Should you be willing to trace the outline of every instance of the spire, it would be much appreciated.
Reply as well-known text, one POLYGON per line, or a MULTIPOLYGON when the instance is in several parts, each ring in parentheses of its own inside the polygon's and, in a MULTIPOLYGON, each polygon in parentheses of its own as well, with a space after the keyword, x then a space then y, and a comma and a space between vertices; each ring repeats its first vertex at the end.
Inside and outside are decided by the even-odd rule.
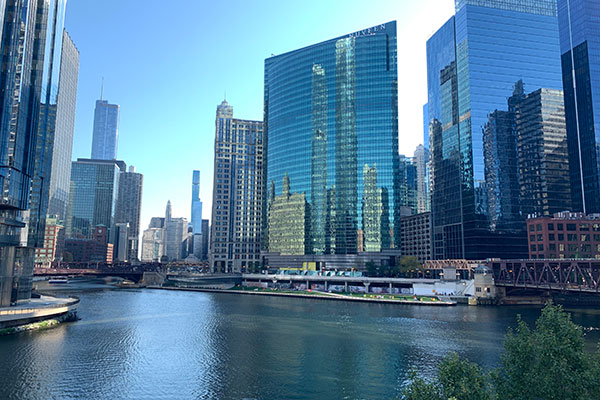
POLYGON ((170 200, 168 200, 166 208, 165 219, 166 222, 171 221, 171 215, 172 209, 170 200))
POLYGON ((104 82, 104 77, 102 77, 101 90, 101 94, 100 99, 102 102, 103 98, 103 94, 104 82))

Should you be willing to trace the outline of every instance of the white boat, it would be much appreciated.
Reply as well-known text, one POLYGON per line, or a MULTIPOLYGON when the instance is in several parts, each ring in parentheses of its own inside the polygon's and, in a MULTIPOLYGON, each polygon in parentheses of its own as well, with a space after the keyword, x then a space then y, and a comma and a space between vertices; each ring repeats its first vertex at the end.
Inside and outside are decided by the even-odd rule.
POLYGON ((50 284, 66 284, 70 282, 66 276, 55 276, 57 277, 50 278, 48 282, 50 284))

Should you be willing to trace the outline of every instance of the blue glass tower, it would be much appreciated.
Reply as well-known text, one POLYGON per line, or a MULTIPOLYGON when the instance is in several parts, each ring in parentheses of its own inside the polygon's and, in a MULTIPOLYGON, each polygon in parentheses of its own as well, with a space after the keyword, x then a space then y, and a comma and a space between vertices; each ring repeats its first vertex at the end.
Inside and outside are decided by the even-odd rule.
POLYGON ((565 111, 570 165, 571 191, 574 211, 582 211, 588 213, 600 213, 600 207, 600 8, 600 0, 558 0, 559 29, 564 91, 565 111))
POLYGON ((34 248, 42 244, 49 193, 49 185, 56 125, 58 90, 66 0, 7 0, 0 2, 1 69, 0 74, 0 306, 29 299, 31 294, 34 248))
MULTIPOLYGON (((502 179, 495 183, 507 182, 508 187, 488 189, 485 176, 505 176, 515 170, 514 163, 488 159, 512 141, 499 129, 507 129, 506 115, 494 112, 501 110, 509 111, 507 101, 513 94, 517 81, 523 81, 525 93, 544 88, 562 90, 562 86, 556 0, 521 1, 517 0, 456 0, 456 13, 427 41, 429 127, 431 147, 432 213, 434 259, 451 258, 483 259, 489 257, 519 257, 527 255, 525 237, 521 229, 511 223, 502 228, 495 217, 490 218, 490 210, 499 210, 498 206, 489 204, 488 193, 519 193, 514 188, 514 181, 502 179), (499 140, 494 151, 485 151, 484 134, 486 130, 499 140)), ((517 198, 510 203, 519 203, 517 198)))
POLYGON ((283 232, 287 237, 275 247, 280 254, 299 255, 356 254, 363 251, 379 252, 399 245, 392 240, 399 237, 399 215, 395 212, 399 203, 399 174, 397 108, 396 22, 390 22, 270 58, 265 60, 265 122, 266 172, 265 187, 269 187, 264 216, 266 220, 264 232, 267 251, 275 249, 274 244, 269 248, 268 232, 283 232), (299 228, 290 232, 281 229, 283 224, 291 224, 290 219, 306 219, 292 222, 299 228))
POLYGON ((192 194, 191 217, 191 222, 193 234, 202 234, 202 202, 200 198, 200 171, 194 169, 193 173, 192 186, 192 194))
POLYGON ((113 160, 117 158, 118 136, 119 113, 120 109, 119 105, 107 103, 109 101, 100 99, 96 101, 94 120, 92 147, 91 155, 92 159, 107 160, 113 160))

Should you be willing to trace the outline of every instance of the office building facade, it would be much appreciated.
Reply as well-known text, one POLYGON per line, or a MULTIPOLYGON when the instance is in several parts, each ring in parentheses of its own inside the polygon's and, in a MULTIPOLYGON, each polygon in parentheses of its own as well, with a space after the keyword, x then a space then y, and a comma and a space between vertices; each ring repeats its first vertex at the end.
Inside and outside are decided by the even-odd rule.
POLYGON ((2 69, 0 73, 0 285, 0 307, 30 299, 35 252, 34 247, 42 247, 48 200, 52 149, 56 124, 56 113, 66 0, 51 0, 40 2, 29 0, 7 0, 0 3, 0 26, 2 69))
POLYGON ((402 256, 412 256, 417 258, 420 263, 423 263, 428 260, 431 260, 432 255, 431 236, 431 225, 430 212, 420 213, 415 215, 407 216, 401 218, 402 250, 402 256))
MULTIPOLYGON (((432 216, 434 259, 484 259, 489 257, 518 258, 526 256, 524 222, 520 224, 524 228, 516 229, 511 223, 505 228, 498 225, 496 216, 490 217, 490 210, 497 210, 497 206, 488 204, 490 198, 485 173, 502 164, 488 158, 494 154, 483 138, 495 110, 508 111, 507 99, 514 94, 515 82, 522 81, 525 92, 543 88, 561 90, 562 86, 556 0, 525 2, 514 0, 456 0, 456 13, 427 42, 429 128, 431 149, 432 216)), ((507 116, 497 115, 500 124, 509 122, 500 120, 507 116)), ((514 185, 499 190, 512 191, 514 185)))
POLYGON ((306 221, 290 232, 289 242, 304 242, 303 257, 313 260, 315 254, 321 261, 336 255, 348 265, 365 246, 388 251, 399 245, 399 217, 395 211, 400 202, 399 156, 398 151, 396 22, 383 24, 270 58, 265 60, 265 100, 264 107, 266 162, 265 188, 269 189, 264 201, 264 254, 266 262, 289 259, 299 260, 298 254, 285 254, 272 240, 271 231, 286 214, 298 216, 299 204, 292 202, 274 215, 269 208, 279 204, 277 200, 289 193, 304 197, 307 204, 306 221))
POLYGON ((517 155, 519 167, 520 201, 521 213, 526 217, 531 215, 544 216, 550 216, 558 212, 571 210, 571 199, 569 173, 569 163, 564 108, 563 92, 559 90, 545 89, 539 89, 524 97, 516 106, 517 155))
POLYGON ((108 160, 113 160, 117 158, 118 137, 118 133, 120 106, 115 104, 111 104, 106 100, 101 99, 96 101, 94 120, 91 159, 108 160))
POLYGON ((52 165, 50 175, 48 209, 48 215, 57 216, 59 220, 64 221, 68 206, 73 143, 79 66, 79 52, 67 32, 63 30, 61 59, 60 66, 60 77, 57 101, 56 124, 53 147, 52 165))
POLYGON ((563 83, 568 142, 573 210, 589 213, 600 213, 600 0, 558 0, 558 12, 563 83))
POLYGON ((102 225, 110 229, 114 225, 119 191, 119 180, 121 172, 125 171, 126 167, 124 161, 84 159, 80 158, 72 163, 71 176, 70 198, 66 222, 66 238, 92 238, 95 226, 102 225))
POLYGON ((581 213, 567 212, 561 212, 553 215, 527 219, 527 228, 530 259, 600 259, 600 214, 585 215, 581 213))
POLYGON ((213 271, 224 272, 238 272, 243 271, 260 263, 260 255, 263 185, 263 123, 259 121, 244 120, 233 118, 233 108, 224 100, 217 108, 216 119, 215 150, 213 190, 212 222, 210 240, 210 263, 213 271))
POLYGON ((143 175, 135 171, 135 167, 131 166, 127 172, 124 171, 119 174, 119 180, 118 199, 115 214, 115 223, 128 224, 129 228, 127 249, 128 248, 127 254, 125 258, 129 261, 135 261, 139 259, 139 248, 140 220, 142 203, 143 181, 143 175))

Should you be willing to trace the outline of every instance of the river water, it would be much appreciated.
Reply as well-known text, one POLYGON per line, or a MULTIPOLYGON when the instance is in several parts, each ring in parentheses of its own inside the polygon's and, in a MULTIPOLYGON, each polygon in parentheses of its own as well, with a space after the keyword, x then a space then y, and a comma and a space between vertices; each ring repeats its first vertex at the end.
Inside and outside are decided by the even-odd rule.
MULTIPOLYGON (((411 367, 424 374, 431 374, 440 358, 452 350, 487 367, 493 367, 498 363, 503 337, 508 327, 515 325, 517 313, 532 323, 540 313, 539 308, 454 307, 414 306, 345 302, 280 297, 151 290, 108 290, 103 286, 81 284, 78 290, 71 286, 68 292, 81 298, 78 322, 65 324, 50 330, 0 337, 0 399, 344 399, 363 399, 394 398, 398 396, 411 367)), ((573 310, 573 320, 586 327, 600 328, 600 310, 573 310)), ((600 338, 599 332, 593 330, 586 334, 586 342, 591 352, 600 338)))

